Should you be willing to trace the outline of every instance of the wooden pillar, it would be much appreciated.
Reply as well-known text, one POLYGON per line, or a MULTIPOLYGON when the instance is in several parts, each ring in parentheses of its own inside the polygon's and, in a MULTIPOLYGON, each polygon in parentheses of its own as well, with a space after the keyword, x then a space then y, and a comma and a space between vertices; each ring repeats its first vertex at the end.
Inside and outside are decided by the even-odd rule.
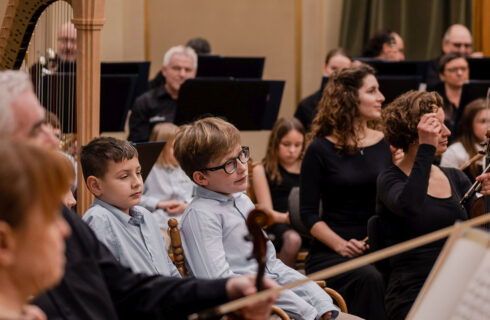
MULTIPOLYGON (((77 30, 77 73, 76 77, 77 107, 77 139, 79 147, 85 145, 95 137, 99 136, 100 98, 100 48, 101 30, 105 22, 104 15, 105 0, 72 0, 73 14, 73 22, 77 30)), ((79 164, 78 171, 78 184, 77 211, 81 215, 85 212, 93 201, 93 197, 88 191, 83 181, 82 171, 79 164)))

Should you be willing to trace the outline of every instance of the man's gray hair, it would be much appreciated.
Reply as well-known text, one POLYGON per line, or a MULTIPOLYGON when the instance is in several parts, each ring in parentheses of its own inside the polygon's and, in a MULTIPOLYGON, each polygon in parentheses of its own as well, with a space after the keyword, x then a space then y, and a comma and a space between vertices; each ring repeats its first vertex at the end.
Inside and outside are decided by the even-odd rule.
POLYGON ((15 129, 15 122, 12 109, 12 102, 22 93, 27 90, 33 90, 33 86, 27 73, 20 71, 9 70, 5 71, 0 71, 0 136, 10 136, 15 129))
POLYGON ((187 47, 180 45, 172 47, 165 53, 163 60, 163 66, 167 67, 169 64, 172 57, 176 54, 182 54, 186 55, 192 59, 194 63, 194 70, 198 69, 197 68, 197 55, 194 50, 190 47, 187 47))

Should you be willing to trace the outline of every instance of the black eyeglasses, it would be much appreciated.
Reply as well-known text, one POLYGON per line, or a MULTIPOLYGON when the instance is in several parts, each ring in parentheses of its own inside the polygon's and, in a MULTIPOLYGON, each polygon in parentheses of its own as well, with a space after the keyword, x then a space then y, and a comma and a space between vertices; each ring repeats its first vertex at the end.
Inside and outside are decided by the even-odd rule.
POLYGON ((234 173, 237 167, 237 160, 239 160, 242 164, 246 164, 248 161, 250 157, 250 153, 249 148, 248 146, 243 146, 242 149, 236 158, 231 159, 226 161, 223 165, 215 167, 209 168, 205 168, 198 170, 201 171, 216 171, 222 169, 226 172, 224 173, 230 174, 234 173))

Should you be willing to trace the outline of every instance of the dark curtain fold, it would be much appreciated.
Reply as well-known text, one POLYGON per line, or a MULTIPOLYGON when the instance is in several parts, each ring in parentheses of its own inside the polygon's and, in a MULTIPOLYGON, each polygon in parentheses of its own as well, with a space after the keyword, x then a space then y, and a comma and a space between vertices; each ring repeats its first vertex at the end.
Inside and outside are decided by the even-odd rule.
POLYGON ((399 33, 405 42, 405 55, 407 59, 418 60, 438 57, 441 53, 441 43, 443 35, 448 26, 457 23, 465 25, 471 30, 472 0, 344 0, 343 5, 339 46, 347 50, 353 56, 360 56, 367 41, 380 29, 387 28, 399 33))

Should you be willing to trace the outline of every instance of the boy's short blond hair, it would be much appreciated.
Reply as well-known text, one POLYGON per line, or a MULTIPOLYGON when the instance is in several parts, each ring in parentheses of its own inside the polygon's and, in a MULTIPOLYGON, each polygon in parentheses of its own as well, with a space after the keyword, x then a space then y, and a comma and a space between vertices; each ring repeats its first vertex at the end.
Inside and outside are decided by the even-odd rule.
POLYGON ((174 155, 184 172, 193 180, 193 173, 207 167, 209 163, 218 158, 224 157, 231 152, 241 142, 239 130, 229 122, 215 117, 210 117, 198 120, 191 124, 182 126, 177 134, 174 147, 174 155))

